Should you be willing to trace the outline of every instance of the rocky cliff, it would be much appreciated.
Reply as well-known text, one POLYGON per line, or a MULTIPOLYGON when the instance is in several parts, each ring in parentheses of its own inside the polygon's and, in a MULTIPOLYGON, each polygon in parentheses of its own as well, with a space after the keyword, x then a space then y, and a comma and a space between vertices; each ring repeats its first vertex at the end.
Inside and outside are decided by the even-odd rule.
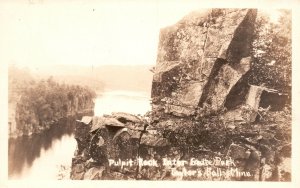
POLYGON ((286 181, 290 180, 289 160, 291 147, 290 126, 291 122, 290 109, 286 108, 270 112, 268 108, 262 108, 262 104, 266 104, 262 96, 280 95, 274 90, 268 89, 262 86, 249 85, 246 80, 247 73, 251 68, 251 52, 254 27, 257 11, 250 9, 214 9, 205 11, 194 12, 188 15, 174 25, 161 30, 158 53, 152 84, 152 111, 142 117, 135 116, 130 114, 118 113, 101 117, 84 117, 76 126, 76 138, 78 145, 72 164, 71 179, 135 179, 158 180, 225 180, 286 181))
POLYGON ((203 116, 218 112, 223 108, 229 94, 235 85, 250 68, 250 53, 254 26, 256 15, 256 10, 238 9, 215 9, 202 13, 194 12, 186 17, 175 25, 161 30, 158 54, 152 88, 153 112, 158 112, 172 114, 176 116, 203 116))

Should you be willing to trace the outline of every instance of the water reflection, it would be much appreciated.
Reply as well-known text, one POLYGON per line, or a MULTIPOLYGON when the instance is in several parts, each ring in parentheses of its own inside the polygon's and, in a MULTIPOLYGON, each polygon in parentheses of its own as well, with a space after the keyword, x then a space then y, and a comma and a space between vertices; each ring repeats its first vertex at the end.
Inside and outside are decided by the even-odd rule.
POLYGON ((8 146, 8 174, 10 179, 13 177, 17 177, 24 173, 23 171, 29 169, 33 164, 36 159, 40 157, 42 151, 47 151, 53 147, 53 143, 57 143, 57 141, 61 140, 64 135, 69 135, 70 137, 73 133, 74 127, 74 123, 75 119, 65 118, 58 123, 54 125, 48 130, 47 130, 41 134, 32 135, 31 137, 25 136, 17 138, 13 138, 9 139, 8 146))

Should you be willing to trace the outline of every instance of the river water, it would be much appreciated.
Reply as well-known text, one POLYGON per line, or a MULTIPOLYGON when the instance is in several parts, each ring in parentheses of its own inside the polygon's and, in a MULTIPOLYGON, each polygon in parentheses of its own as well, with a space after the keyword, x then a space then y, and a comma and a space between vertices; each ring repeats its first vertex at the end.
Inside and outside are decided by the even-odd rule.
MULTIPOLYGON (((69 172, 72 158, 76 147, 76 143, 73 132, 75 119, 65 119, 53 126, 48 130, 41 134, 28 137, 22 137, 15 139, 9 139, 8 163, 9 167, 8 174, 10 179, 31 179, 46 180, 69 179, 69 172)), ((126 112, 134 114, 144 114, 150 110, 150 97, 147 93, 128 91, 108 91, 101 94, 95 101, 95 107, 94 111, 95 115, 109 114, 112 112, 126 112)))

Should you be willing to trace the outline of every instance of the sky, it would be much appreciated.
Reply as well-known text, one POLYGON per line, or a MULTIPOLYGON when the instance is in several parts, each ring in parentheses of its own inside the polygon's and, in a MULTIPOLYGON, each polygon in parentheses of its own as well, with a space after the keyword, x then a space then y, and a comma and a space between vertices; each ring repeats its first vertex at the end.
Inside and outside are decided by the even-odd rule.
POLYGON ((54 3, 42 1, 36 1, 32 3, 9 3, 4 9, 1 16, 5 24, 4 33, 8 36, 4 39, 6 46, 5 56, 8 63, 32 65, 55 64, 101 65, 104 64, 155 64, 157 48, 160 28, 173 24, 195 7, 195 4, 190 3, 179 6, 173 5, 172 10, 174 11, 167 10, 163 4, 153 1, 139 3, 131 1, 123 2, 118 1, 110 2, 74 1, 71 3, 54 3))
MULTIPOLYGON (((29 1, 8 1, 0 5, 0 20, 3 26, 0 32, 1 41, 0 48, 2 53, 1 57, 6 63, 27 66, 31 67, 55 64, 95 66, 107 64, 155 64, 159 37, 159 32, 160 28, 174 24, 191 11, 197 10, 202 7, 199 1, 188 0, 183 3, 180 1, 160 1, 156 0, 150 1, 85 1, 81 0, 67 1, 27 0, 29 1)), ((271 9, 270 14, 275 15, 271 9)))

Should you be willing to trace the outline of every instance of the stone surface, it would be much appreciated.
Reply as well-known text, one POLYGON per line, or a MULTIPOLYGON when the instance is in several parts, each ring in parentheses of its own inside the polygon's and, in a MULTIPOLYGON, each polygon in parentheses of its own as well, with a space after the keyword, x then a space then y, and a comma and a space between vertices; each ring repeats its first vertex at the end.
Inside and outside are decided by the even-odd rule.
POLYGON ((147 133, 148 134, 143 134, 140 144, 142 144, 154 147, 162 147, 170 145, 170 144, 166 139, 162 137, 162 135, 155 134, 151 134, 147 133))
POLYGON ((75 165, 74 171, 77 173, 80 173, 84 171, 84 165, 82 164, 79 164, 75 165))
POLYGON ((75 162, 73 159, 72 163, 71 178, 71 179, 82 180, 84 175, 85 168, 83 163, 79 163, 75 164, 74 162, 75 162))
POLYGON ((78 173, 72 174, 71 179, 78 180, 83 180, 84 176, 84 172, 80 172, 82 173, 78 173))
POLYGON ((104 167, 96 168, 97 167, 93 167, 91 168, 85 173, 83 178, 86 180, 91 180, 100 179, 102 176, 102 174, 105 169, 104 167))
POLYGON ((228 94, 232 88, 250 68, 250 53, 253 29, 256 15, 256 10, 240 9, 213 9, 208 11, 194 12, 184 18, 176 24, 161 30, 158 51, 157 61, 153 78, 152 93, 153 111, 159 111, 164 108, 163 113, 171 114, 182 117, 195 115, 196 111, 204 114, 216 112, 222 108, 228 94), (198 108, 204 108, 203 110, 197 111, 198 108))
POLYGON ((111 117, 94 117, 92 123, 93 121, 92 126, 92 127, 90 131, 90 132, 94 132, 96 130, 100 128, 103 128, 105 126, 122 127, 125 127, 123 123, 119 121, 115 118, 111 117))
POLYGON ((247 150, 243 147, 236 144, 231 144, 228 151, 227 156, 229 156, 234 159, 246 159, 248 158, 248 154, 246 152, 247 150))
POLYGON ((116 118, 119 121, 123 123, 131 122, 136 123, 142 123, 141 119, 137 116, 127 113, 121 112, 113 112, 112 115, 112 117, 116 118))
MULTIPOLYGON (((210 87, 208 89, 207 93, 207 97, 203 100, 202 104, 205 110, 204 114, 215 112, 216 112, 223 107, 227 96, 232 88, 242 76, 244 74, 243 73, 236 70, 229 65, 225 63, 220 69, 218 73, 210 83, 210 87)), ((250 66, 250 62, 248 62, 249 64, 250 66)))
POLYGON ((79 121, 77 121, 75 125, 75 136, 74 136, 77 142, 78 149, 78 153, 80 154, 82 153, 84 149, 88 147, 89 134, 90 126, 92 125, 79 121))
POLYGON ((79 121, 87 125, 90 124, 93 119, 92 116, 83 116, 81 121, 79 121))

